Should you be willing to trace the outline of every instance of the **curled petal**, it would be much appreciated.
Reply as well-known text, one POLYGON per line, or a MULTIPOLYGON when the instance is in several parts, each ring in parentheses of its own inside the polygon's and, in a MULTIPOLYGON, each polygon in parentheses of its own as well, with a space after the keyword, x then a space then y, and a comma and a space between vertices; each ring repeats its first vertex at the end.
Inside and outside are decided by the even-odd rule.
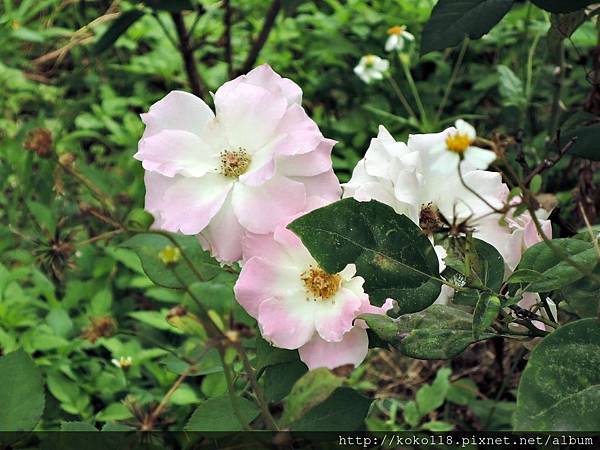
POLYGON ((331 369, 348 364, 352 364, 356 367, 363 361, 368 352, 368 337, 366 331, 359 327, 354 327, 344 335, 341 341, 337 342, 329 342, 320 338, 316 333, 309 342, 299 348, 300 359, 312 370, 322 367, 331 369))
POLYGON ((172 91, 163 98, 151 106, 148 113, 141 114, 142 121, 145 123, 146 127, 143 138, 149 137, 163 130, 180 130, 189 132, 201 136, 208 125, 214 118, 214 113, 204 101, 192 94, 181 91, 172 91))

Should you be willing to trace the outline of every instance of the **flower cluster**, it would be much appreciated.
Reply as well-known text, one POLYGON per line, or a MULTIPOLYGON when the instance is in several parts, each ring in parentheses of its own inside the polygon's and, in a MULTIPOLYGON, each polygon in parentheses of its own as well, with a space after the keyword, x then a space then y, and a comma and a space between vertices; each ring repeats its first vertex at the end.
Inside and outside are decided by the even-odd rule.
MULTIPOLYGON (((294 82, 277 74, 266 64, 225 84, 214 93, 215 113, 204 102, 191 94, 175 91, 153 105, 142 117, 146 127, 135 156, 145 168, 146 209, 155 216, 155 228, 197 236, 202 246, 223 263, 237 262, 243 267, 234 290, 237 300, 257 322, 263 337, 277 347, 299 350, 300 357, 311 369, 361 363, 368 352, 366 324, 357 317, 364 313, 384 314, 393 306, 390 298, 380 308, 372 305, 353 264, 349 264, 339 273, 326 273, 286 225, 298 216, 341 199, 342 189, 332 169, 331 151, 336 141, 325 138, 301 106, 302 91, 294 82)), ((509 271, 513 269, 523 249, 540 240, 529 215, 501 215, 496 211, 506 205, 509 191, 498 173, 484 170, 496 157, 495 153, 478 147, 474 128, 462 120, 441 133, 410 136, 407 143, 397 142, 383 126, 343 188, 343 195, 361 201, 378 200, 417 223, 432 240, 435 232, 468 221, 475 236, 494 244, 506 259, 509 271)), ((379 77, 369 71, 385 64, 375 57, 356 73, 363 77, 379 77)), ((166 265, 177 261, 180 255, 171 248, 165 248, 159 255, 166 265)), ((441 273, 444 269, 445 249, 436 245, 441 273)), ((410 40, 403 29, 390 35, 410 40)), ((438 301, 442 301, 452 293, 445 289, 438 301)))

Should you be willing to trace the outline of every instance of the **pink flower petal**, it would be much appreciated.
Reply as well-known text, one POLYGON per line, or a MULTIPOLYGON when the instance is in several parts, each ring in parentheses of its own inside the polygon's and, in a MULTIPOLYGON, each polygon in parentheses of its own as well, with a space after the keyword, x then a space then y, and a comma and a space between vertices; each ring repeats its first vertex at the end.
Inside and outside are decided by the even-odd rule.
POLYGON ((283 78, 272 69, 270 65, 266 64, 263 64, 250 71, 245 77, 245 81, 251 84, 256 85, 268 90, 274 94, 282 96, 286 98, 289 104, 300 104, 302 97, 302 91, 300 87, 290 79, 283 78))
POLYGON ((192 94, 181 91, 172 91, 163 98, 151 106, 148 113, 142 114, 141 117, 146 126, 143 138, 149 137, 163 130, 183 130, 200 136, 203 132, 208 124, 214 119, 214 113, 204 101, 192 94))
POLYGON ((280 299, 270 298, 261 302, 259 308, 258 317, 258 321, 263 337, 278 347, 289 349, 296 349, 307 343, 315 332, 313 313, 309 303, 303 296, 297 296, 289 296, 284 299, 280 299), (290 304, 294 302, 298 303, 295 306, 290 304))
POLYGON ((278 161, 278 167, 279 171, 282 175, 291 177, 298 176, 308 177, 317 175, 332 170, 331 151, 336 142, 331 140, 327 139, 321 142, 314 151, 298 155, 281 157, 278 161))
POLYGON ((243 148, 252 155, 278 136, 274 133, 287 109, 287 102, 284 98, 274 95, 264 88, 245 83, 237 83, 231 88, 226 89, 222 87, 217 90, 214 98, 217 118, 232 150, 233 149, 243 148))
POLYGON ((300 359, 312 370, 322 367, 331 369, 348 364, 352 364, 356 367, 364 360, 368 352, 368 337, 366 331, 359 327, 354 327, 344 335, 342 340, 338 342, 329 342, 320 338, 316 333, 309 342, 299 348, 300 359))
POLYGON ((163 130, 140 140, 138 151, 133 157, 141 161, 145 170, 156 172, 169 177, 179 174, 186 176, 199 177, 210 171, 215 171, 219 166, 219 154, 197 135, 187 131, 179 130, 163 130))
POLYGON ((315 122, 309 117, 301 106, 294 104, 289 107, 280 122, 275 133, 277 135, 286 135, 285 139, 281 140, 276 147, 275 153, 285 155, 297 155, 306 153, 314 150, 324 139, 315 122))
POLYGON ((339 181, 332 169, 311 177, 291 177, 295 181, 303 184, 305 188, 306 197, 319 197, 327 202, 334 202, 340 199, 342 191, 339 181))
POLYGON ((345 287, 341 287, 337 294, 331 300, 316 300, 315 326, 320 337, 325 340, 336 342, 341 340, 344 334, 352 328, 355 317, 359 314, 363 299, 345 287))
POLYGON ((233 211, 231 203, 231 192, 230 192, 221 209, 213 218, 207 227, 201 233, 198 237, 204 249, 210 251, 213 256, 221 262, 230 263, 238 261, 242 258, 242 246, 241 242, 245 232, 244 228, 240 225, 233 211))
POLYGON ((293 267, 283 265, 282 263, 285 256, 279 252, 272 261, 261 257, 254 257, 249 259, 244 265, 234 288, 236 298, 242 307, 253 317, 258 318, 260 304, 264 301, 270 298, 281 298, 302 289, 300 275, 293 267))
POLYGON ((306 198, 305 189, 302 184, 280 176, 274 176, 268 181, 258 187, 246 186, 237 182, 234 188, 232 200, 235 213, 241 225, 251 232, 261 234, 270 233, 286 218, 301 211, 305 207, 306 198))
POLYGON ((154 215, 160 217, 160 227, 165 230, 187 234, 197 234, 205 228, 221 208, 231 188, 233 183, 221 175, 213 174, 207 174, 199 178, 190 178, 178 176, 167 178, 152 172, 146 172, 145 181, 147 189, 146 196, 146 209, 154 215))

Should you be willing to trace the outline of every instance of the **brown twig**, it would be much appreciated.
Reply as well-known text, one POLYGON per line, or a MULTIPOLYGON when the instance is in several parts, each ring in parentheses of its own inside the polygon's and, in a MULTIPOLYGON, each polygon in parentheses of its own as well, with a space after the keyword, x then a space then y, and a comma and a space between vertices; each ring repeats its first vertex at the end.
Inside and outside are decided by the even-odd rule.
POLYGON ((561 148, 557 154, 550 158, 545 159, 532 170, 523 181, 524 186, 528 186, 532 179, 537 175, 552 167, 562 159, 562 158, 572 147, 575 143, 577 138, 574 137, 565 145, 561 148))
POLYGON ((181 12, 173 12, 171 15, 175 26, 179 41, 179 47, 185 67, 186 72, 193 95, 203 98, 206 92, 205 84, 202 79, 198 71, 194 57, 189 35, 185 27, 185 24, 181 12))
POLYGON ((262 28, 257 38, 253 43, 249 53, 244 63, 238 73, 239 75, 250 71, 256 62, 259 54, 265 44, 274 24, 276 18, 281 8, 282 4, 281 0, 273 0, 266 14, 262 28))

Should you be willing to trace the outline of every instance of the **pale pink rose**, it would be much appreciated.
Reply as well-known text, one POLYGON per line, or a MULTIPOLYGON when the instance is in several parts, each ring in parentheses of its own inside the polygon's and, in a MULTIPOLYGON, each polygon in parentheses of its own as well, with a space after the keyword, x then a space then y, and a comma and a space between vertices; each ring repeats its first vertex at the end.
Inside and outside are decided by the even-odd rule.
POLYGON ((237 300, 252 317, 256 318, 263 337, 277 347, 289 349, 300 349, 300 357, 310 368, 323 367, 334 367, 344 364, 359 364, 365 356, 368 342, 362 324, 355 324, 356 317, 365 312, 383 313, 392 306, 390 300, 381 308, 372 307, 362 287, 364 280, 356 275, 355 265, 349 264, 338 274, 329 274, 322 270, 296 235, 282 226, 276 229, 272 236, 248 234, 243 242, 245 261, 234 290, 237 300), (337 348, 338 352, 333 354, 326 349, 337 348))
MULTIPOLYGON (((504 217, 499 214, 491 215, 480 220, 475 229, 474 236, 493 245, 503 257, 506 265, 507 274, 513 272, 520 261, 522 254, 531 246, 543 240, 542 236, 538 233, 534 222, 530 213, 526 211, 517 217, 514 216, 514 209, 511 209, 509 213, 504 217)), ((536 214, 545 235, 548 239, 552 239, 552 225, 550 220, 546 220, 550 213, 540 208, 536 214)))
POLYGON ((154 215, 156 228, 192 235, 199 234, 200 242, 221 261, 232 262, 242 258, 241 239, 246 231, 261 234, 271 233, 282 220, 305 210, 308 196, 318 195, 331 201, 338 200, 340 193, 339 183, 333 172, 330 154, 335 142, 325 138, 300 105, 302 90, 290 80, 282 78, 267 65, 263 65, 246 74, 226 83, 218 89, 214 96, 216 114, 200 99, 191 94, 175 90, 155 104, 142 116, 146 129, 134 157, 141 161, 145 171, 146 209, 154 215))

